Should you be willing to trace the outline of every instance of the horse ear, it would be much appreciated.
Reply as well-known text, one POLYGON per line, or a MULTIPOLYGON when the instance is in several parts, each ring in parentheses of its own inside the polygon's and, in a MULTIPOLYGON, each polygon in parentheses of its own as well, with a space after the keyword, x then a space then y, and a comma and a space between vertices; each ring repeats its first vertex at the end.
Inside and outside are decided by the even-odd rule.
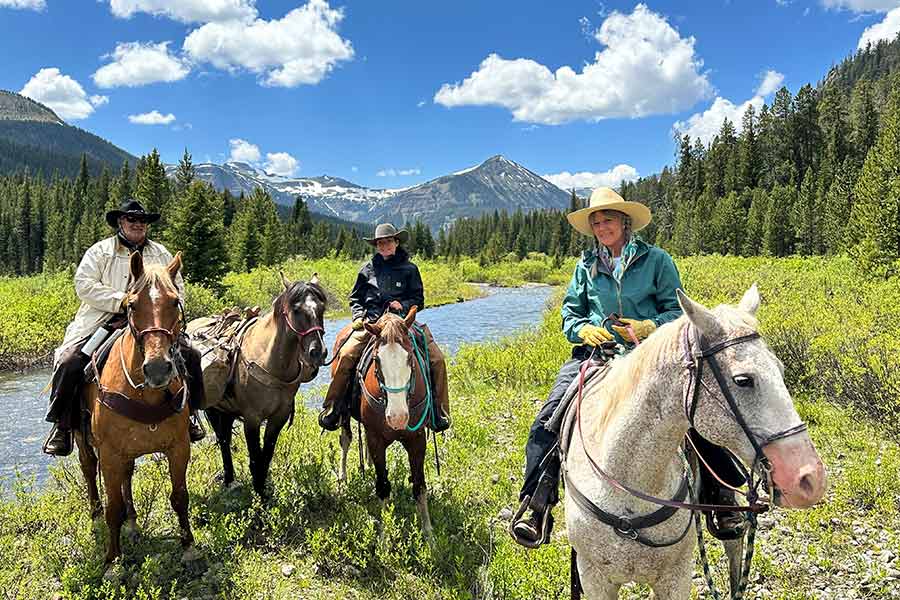
POLYGON ((417 306, 413 305, 410 309, 405 319, 405 324, 407 328, 411 327, 415 321, 417 310, 417 306))
POLYGON ((283 271, 279 271, 280 277, 285 290, 289 290, 291 283, 287 279, 284 274, 283 271))
POLYGON ((677 298, 680 305, 685 314, 693 325, 697 328, 700 333, 706 337, 712 337, 721 330, 721 327, 711 311, 699 303, 692 300, 680 289, 676 289, 677 298))
POLYGON ((312 276, 309 281, 309 283, 314 285, 318 285, 319 283, 318 273, 316 271, 312 276))
POLYGON ((144 269, 142 256, 140 252, 133 252, 130 256, 130 264, 131 280, 136 281, 143 275, 144 269))
POLYGON ((759 295, 757 284, 753 282, 753 285, 745 292, 738 306, 738 308, 755 316, 761 302, 760 293, 759 295))
POLYGON ((366 331, 375 337, 379 337, 381 332, 381 325, 377 323, 371 324, 373 323, 365 322, 364 327, 366 331))
POLYGON ((175 256, 172 260, 167 266, 167 270, 171 279, 174 281, 178 273, 182 267, 182 252, 178 251, 175 256))

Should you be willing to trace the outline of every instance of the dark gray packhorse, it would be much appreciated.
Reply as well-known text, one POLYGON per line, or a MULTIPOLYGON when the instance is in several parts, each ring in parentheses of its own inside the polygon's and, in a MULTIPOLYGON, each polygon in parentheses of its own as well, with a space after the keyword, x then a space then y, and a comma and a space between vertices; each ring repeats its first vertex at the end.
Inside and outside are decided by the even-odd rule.
MULTIPOLYGON (((235 480, 231 449, 232 429, 235 419, 242 419, 249 455, 249 464, 255 491, 264 497, 267 476, 279 434, 286 423, 293 418, 295 397, 300 384, 314 379, 327 354, 324 339, 323 319, 327 298, 315 275, 307 282, 290 282, 282 276, 284 290, 273 302, 271 312, 243 323, 236 335, 231 353, 228 383, 221 398, 210 398, 206 413, 216 435, 223 459, 224 486, 229 487, 235 480), (260 448, 260 431, 265 421, 264 443, 260 448)), ((189 334, 197 336, 212 323, 205 318, 192 320, 187 327, 189 334)))

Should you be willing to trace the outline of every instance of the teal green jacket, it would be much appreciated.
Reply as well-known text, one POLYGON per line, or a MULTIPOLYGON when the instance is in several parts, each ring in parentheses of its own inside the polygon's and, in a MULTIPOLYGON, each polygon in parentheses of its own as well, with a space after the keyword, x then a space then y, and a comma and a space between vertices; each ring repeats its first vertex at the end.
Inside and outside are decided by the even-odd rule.
POLYGON ((638 250, 632 262, 627 266, 619 285, 591 250, 584 252, 576 267, 561 308, 563 331, 570 342, 578 344, 583 343, 576 333, 586 324, 603 326, 614 335, 617 341, 627 345, 631 345, 613 331, 604 318, 614 312, 623 317, 640 320, 651 319, 658 326, 677 318, 683 314, 674 291, 682 287, 679 274, 672 258, 666 251, 637 239, 638 250), (595 261, 597 265, 596 277, 590 277, 595 261))

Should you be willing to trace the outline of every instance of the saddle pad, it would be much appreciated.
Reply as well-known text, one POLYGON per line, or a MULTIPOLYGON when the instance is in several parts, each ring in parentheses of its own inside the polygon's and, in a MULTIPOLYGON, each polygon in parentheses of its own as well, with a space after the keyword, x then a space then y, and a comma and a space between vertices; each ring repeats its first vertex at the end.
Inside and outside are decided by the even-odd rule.
POLYGON ((90 384, 96 380, 96 375, 102 372, 114 342, 124 334, 127 329, 123 328, 114 330, 94 353, 94 361, 97 367, 96 374, 93 366, 89 361, 84 370, 84 384, 90 384))

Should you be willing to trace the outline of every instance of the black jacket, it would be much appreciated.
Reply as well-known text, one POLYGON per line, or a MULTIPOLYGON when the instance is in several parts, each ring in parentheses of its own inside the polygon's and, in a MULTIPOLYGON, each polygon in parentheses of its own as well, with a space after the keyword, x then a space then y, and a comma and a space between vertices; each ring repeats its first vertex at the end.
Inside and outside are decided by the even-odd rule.
POLYGON ((361 267, 355 284, 350 293, 349 301, 353 319, 363 318, 367 321, 376 321, 385 311, 390 301, 397 300, 403 306, 401 314, 405 315, 413 305, 421 311, 424 307, 424 296, 422 280, 418 269, 415 264, 409 261, 408 253, 402 247, 398 247, 394 255, 386 260, 376 253, 370 261, 361 267))

